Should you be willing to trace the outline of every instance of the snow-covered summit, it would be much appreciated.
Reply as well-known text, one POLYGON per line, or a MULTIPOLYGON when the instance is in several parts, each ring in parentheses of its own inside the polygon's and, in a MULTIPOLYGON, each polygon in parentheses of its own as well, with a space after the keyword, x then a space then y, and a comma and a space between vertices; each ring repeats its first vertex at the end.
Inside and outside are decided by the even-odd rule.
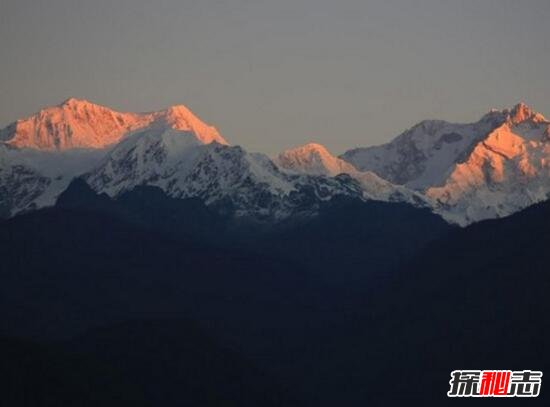
POLYGON ((176 156, 189 145, 200 145, 213 143, 226 145, 227 143, 214 127, 208 126, 184 106, 174 106, 157 112, 143 113, 121 113, 87 101, 71 98, 56 106, 46 108, 29 118, 17 121, 0 131, 0 216, 10 216, 16 213, 54 204, 57 197, 69 184, 72 179, 89 171, 101 164, 103 159, 115 145, 140 147, 126 141, 131 139, 166 143, 166 151, 169 156, 176 156))
POLYGON ((358 181, 363 190, 363 195, 365 199, 388 201, 401 201, 421 206, 428 206, 428 204, 423 196, 405 187, 395 185, 383 179, 371 171, 358 171, 354 166, 339 158, 333 155, 322 145, 315 143, 309 143, 302 146, 287 150, 279 154, 275 161, 278 166, 283 170, 295 173, 333 177, 342 174, 346 174, 358 181))
POLYGON ((508 120, 512 122, 513 124, 517 124, 528 121, 534 123, 547 123, 548 121, 543 115, 537 112, 532 109, 527 105, 524 102, 519 103, 510 110, 504 110, 503 113, 507 115, 508 120))
POLYGON ((550 123, 543 116, 521 102, 511 109, 494 110, 483 116, 478 122, 466 124, 455 124, 442 121, 424 121, 402 134, 389 143, 380 146, 363 148, 348 151, 340 157, 362 170, 369 170, 392 182, 413 188, 435 201, 435 209, 449 220, 463 225, 483 219, 505 216, 532 204, 547 199, 550 195, 550 123))
POLYGON ((124 113, 80 99, 70 98, 59 105, 48 107, 25 119, 19 120, 0 131, 0 140, 9 145, 20 148, 31 148, 50 151, 55 150, 60 151, 77 148, 101 149, 115 144, 134 131, 150 128, 171 128, 184 131, 192 131, 201 142, 208 143, 215 141, 222 144, 227 144, 216 129, 204 123, 184 106, 173 106, 161 111, 145 113, 124 113))
POLYGON ((453 164, 463 159, 470 149, 490 131, 505 122, 505 116, 500 112, 493 112, 486 115, 478 122, 465 124, 455 124, 440 120, 423 120, 388 143, 377 146, 353 149, 346 152, 340 157, 362 171, 371 171, 395 184, 404 185, 420 190, 443 181, 446 173, 453 164))
POLYGON ((279 166, 287 170, 314 175, 321 175, 334 176, 343 173, 349 173, 355 171, 355 168, 350 164, 334 156, 322 145, 315 143, 307 143, 309 144, 286 150, 279 154, 275 161, 279 166))

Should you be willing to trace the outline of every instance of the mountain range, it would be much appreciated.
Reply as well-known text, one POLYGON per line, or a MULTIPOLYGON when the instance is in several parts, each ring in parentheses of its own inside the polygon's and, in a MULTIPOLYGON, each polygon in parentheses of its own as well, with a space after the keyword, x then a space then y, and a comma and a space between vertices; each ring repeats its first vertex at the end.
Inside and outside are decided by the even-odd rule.
MULTIPOLYGON (((118 113, 81 100, 72 99, 3 129, 0 150, 0 201, 5 219, 0 219, 0 357, 0 393, 9 406, 95 405, 138 406, 222 405, 235 406, 359 406, 448 405, 449 372, 459 368, 547 370, 549 262, 550 201, 543 201, 548 178, 544 172, 548 121, 523 104, 509 110, 490 112, 475 124, 453 124, 437 121, 423 122, 386 145, 349 151, 338 157, 315 142, 287 150, 272 158, 230 145, 219 133, 181 106, 146 114, 118 113)), ((544 389, 538 400, 545 406, 544 389)))
POLYGON ((75 177, 82 177, 96 192, 115 197, 140 185, 159 186, 170 198, 199 198, 207 205, 234 216, 260 222, 279 222, 286 219, 315 216, 325 201, 341 195, 366 201, 403 202, 418 207, 427 207, 448 221, 462 226, 485 219, 504 217, 550 197, 550 121, 521 102, 512 109, 492 110, 475 123, 455 124, 437 120, 424 120, 385 145, 352 149, 336 158, 324 146, 314 143, 287 150, 272 159, 261 153, 250 153, 238 146, 231 146, 215 128, 204 123, 184 106, 174 106, 157 112, 141 113, 123 113, 83 100, 71 98, 59 105, 47 108, 28 118, 17 121, 0 131, 0 216, 5 217, 52 205, 75 177))

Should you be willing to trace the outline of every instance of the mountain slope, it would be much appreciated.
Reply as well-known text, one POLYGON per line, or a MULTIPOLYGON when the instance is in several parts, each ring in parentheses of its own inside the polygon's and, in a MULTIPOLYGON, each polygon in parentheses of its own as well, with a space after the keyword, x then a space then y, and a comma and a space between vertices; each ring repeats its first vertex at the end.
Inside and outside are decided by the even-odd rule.
POLYGON ((184 400, 184 405, 201 406, 231 406, 236 407, 279 406, 295 406, 302 405, 288 396, 275 378, 271 377, 259 369, 245 357, 231 350, 208 332, 199 324, 187 320, 169 318, 157 320, 133 321, 89 331, 75 338, 65 346, 79 353, 93 355, 108 366, 117 367, 128 381, 139 386, 150 406, 181 406, 184 400))
POLYGON ((215 406, 289 406, 303 405, 294 401, 273 378, 258 369, 245 357, 231 350, 197 323, 180 317, 155 320, 135 320, 103 326, 96 329, 88 330, 71 340, 53 343, 43 343, 0 336, 0 354, 2 361, 0 368, 1 388, 3 404, 15 407, 81 406, 85 407, 106 406, 126 407, 181 406, 182 398, 186 405, 215 406))
POLYGON ((387 272, 410 257, 429 242, 455 229, 427 208, 419 208, 408 204, 373 201, 363 201, 346 197, 337 197, 323 205, 317 217, 301 222, 290 223, 282 230, 274 231, 263 239, 250 243, 257 246, 265 253, 277 253, 280 257, 289 259, 315 271, 321 277, 326 278, 335 295, 337 285, 341 284, 347 292, 373 284, 388 277, 387 272))
MULTIPOLYGON (((390 277, 385 283, 376 285, 362 294, 364 298, 332 344, 323 343, 324 348, 334 349, 313 367, 321 378, 317 385, 332 376, 331 385, 335 388, 333 405, 346 390, 365 405, 388 406, 418 405, 439 406, 454 405, 446 395, 451 371, 457 369, 474 369, 547 370, 550 366, 547 344, 550 339, 549 296, 550 284, 548 243, 550 238, 550 202, 543 202, 503 219, 482 221, 464 228, 456 228, 430 243, 397 269, 386 273, 390 277), (340 378, 334 376, 333 371, 345 371, 342 366, 350 367, 340 378)), ((548 393, 541 393, 535 404, 548 405, 548 393)), ((473 400, 467 404, 486 406, 485 399, 473 400)), ((511 400, 513 405, 524 405, 521 399, 511 400)))
POLYGON ((387 144, 381 146, 351 150, 341 157, 361 170, 369 170, 392 182, 416 189, 435 202, 434 208, 448 220, 463 225, 484 219, 506 216, 528 206, 546 199, 550 194, 550 143, 550 122, 524 104, 518 104, 513 109, 489 112, 479 122, 468 124, 453 124, 441 121, 423 121, 387 144))
POLYGON ((74 177, 93 168, 105 153, 105 150, 42 151, 34 149, 19 149, 0 143, 0 218, 6 218, 22 211, 27 211, 54 204, 58 194, 66 188, 74 177))

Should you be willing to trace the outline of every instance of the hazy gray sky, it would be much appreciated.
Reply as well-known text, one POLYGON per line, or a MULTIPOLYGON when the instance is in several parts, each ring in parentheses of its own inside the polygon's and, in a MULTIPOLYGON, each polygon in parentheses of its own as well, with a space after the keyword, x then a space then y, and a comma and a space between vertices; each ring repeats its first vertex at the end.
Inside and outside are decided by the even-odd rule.
POLYGON ((438 118, 456 121, 473 121, 488 109, 508 107, 522 100, 550 116, 550 0, 195 0, 93 0, 2 0, 0 7, 0 127, 72 95, 125 111, 148 111, 179 103, 185 104, 200 117, 219 128, 229 142, 269 154, 309 141, 321 142, 337 154, 351 147, 383 143, 423 118, 438 118))

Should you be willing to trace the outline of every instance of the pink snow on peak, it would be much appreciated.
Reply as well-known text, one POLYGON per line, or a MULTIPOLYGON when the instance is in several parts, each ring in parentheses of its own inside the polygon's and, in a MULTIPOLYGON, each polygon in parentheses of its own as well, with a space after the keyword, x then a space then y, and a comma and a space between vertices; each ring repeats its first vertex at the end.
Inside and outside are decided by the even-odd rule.
POLYGON ((83 99, 69 98, 59 105, 45 108, 34 115, 25 119, 19 120, 0 132, 0 139, 10 145, 19 148, 30 148, 42 150, 57 150, 62 151, 76 148, 101 149, 115 144, 131 133, 138 130, 144 130, 152 126, 193 132, 199 141, 206 144, 216 141, 221 144, 228 144, 215 128, 204 123, 188 109, 184 106, 178 105, 157 112, 139 113, 129 113, 116 111, 104 106, 98 105, 83 99))

